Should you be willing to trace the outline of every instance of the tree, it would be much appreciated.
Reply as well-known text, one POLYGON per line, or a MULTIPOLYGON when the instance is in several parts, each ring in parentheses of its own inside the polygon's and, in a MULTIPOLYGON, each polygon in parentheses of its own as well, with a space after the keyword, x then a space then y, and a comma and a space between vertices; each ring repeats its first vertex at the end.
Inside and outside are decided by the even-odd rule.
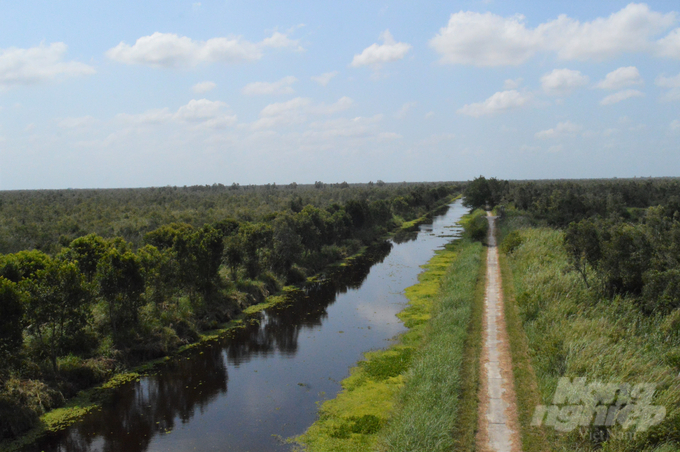
POLYGON ((95 234, 91 234, 73 240, 68 248, 63 255, 68 260, 76 261, 79 268, 88 281, 92 281, 95 275, 99 261, 103 257, 110 245, 105 239, 95 234))
POLYGON ((14 254, 5 255, 0 258, 0 276, 15 283, 19 283, 22 279, 30 278, 38 271, 43 269, 50 264, 51 258, 43 252, 36 250, 31 250, 27 251, 21 251, 14 254))
POLYGON ((107 302, 109 322, 115 339, 127 329, 137 324, 139 310, 143 304, 142 296, 145 286, 140 260, 136 255, 129 251, 122 253, 113 247, 103 257, 99 263, 96 276, 100 295, 107 302))
POLYGON ((57 372, 57 358, 69 351, 64 348, 65 340, 75 337, 86 326, 90 311, 91 294, 87 287, 85 279, 75 263, 55 261, 45 269, 38 271, 33 279, 26 281, 25 285, 28 298, 26 317, 29 324, 30 331, 36 336, 49 358, 55 373, 57 372))
MULTIPOLYGON (((16 354, 21 348, 23 341, 22 335, 24 327, 23 317, 24 313, 24 306, 21 293, 18 289, 16 284, 3 277, 0 277, 0 371, 4 371, 8 367, 8 363, 16 354)), ((4 380, 1 373, 0 375, 0 381, 4 380)))
POLYGON ((482 208, 493 203, 491 190, 485 177, 480 176, 469 183, 466 187, 464 193, 465 198, 463 202, 464 205, 473 209, 482 208))
POLYGON ((583 220, 577 223, 574 222, 570 223, 565 234, 564 243, 570 263, 573 269, 579 273, 582 277, 586 286, 589 287, 587 275, 588 267, 595 269, 602 255, 601 250, 598 229, 591 220, 583 220))

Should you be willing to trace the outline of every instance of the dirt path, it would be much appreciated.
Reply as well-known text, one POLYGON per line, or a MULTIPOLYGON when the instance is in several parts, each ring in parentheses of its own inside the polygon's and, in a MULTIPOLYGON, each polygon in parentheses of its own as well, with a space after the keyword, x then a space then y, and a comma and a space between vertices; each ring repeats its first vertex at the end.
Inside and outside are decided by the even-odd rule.
POLYGON ((487 274, 484 317, 483 322, 483 348, 481 358, 481 384, 479 398, 479 427, 477 435, 477 449, 486 452, 521 452, 521 444, 519 436, 517 411, 512 372, 512 364, 504 316, 501 280, 495 234, 495 217, 489 214, 489 246, 487 254, 487 274))

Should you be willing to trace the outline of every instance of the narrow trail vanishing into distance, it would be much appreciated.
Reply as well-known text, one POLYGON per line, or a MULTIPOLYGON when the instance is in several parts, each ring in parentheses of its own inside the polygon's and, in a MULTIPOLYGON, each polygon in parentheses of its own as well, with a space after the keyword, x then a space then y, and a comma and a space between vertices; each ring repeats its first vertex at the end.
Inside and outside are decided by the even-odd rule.
POLYGON ((512 364, 508 337, 506 329, 499 262, 495 233, 495 217, 489 212, 487 219, 489 223, 485 301, 483 324, 483 346, 480 364, 481 368, 481 381, 479 397, 479 426, 477 436, 477 449, 486 452, 521 452, 521 446, 516 401, 512 373, 512 364))

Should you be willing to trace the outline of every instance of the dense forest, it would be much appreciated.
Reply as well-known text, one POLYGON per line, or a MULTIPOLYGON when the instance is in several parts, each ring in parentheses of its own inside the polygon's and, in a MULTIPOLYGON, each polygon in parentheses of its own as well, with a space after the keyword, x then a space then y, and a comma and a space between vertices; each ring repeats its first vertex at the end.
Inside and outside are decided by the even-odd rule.
POLYGON ((217 327, 248 307, 281 290, 284 285, 300 284, 332 264, 385 237, 387 233, 447 202, 462 186, 455 184, 326 184, 319 182, 311 186, 224 186, 168 187, 141 189, 22 191, 0 193, 0 262, 0 439, 16 437, 36 423, 39 415, 63 404, 64 400, 134 364, 168 354, 183 345, 197 341, 201 331, 217 327))

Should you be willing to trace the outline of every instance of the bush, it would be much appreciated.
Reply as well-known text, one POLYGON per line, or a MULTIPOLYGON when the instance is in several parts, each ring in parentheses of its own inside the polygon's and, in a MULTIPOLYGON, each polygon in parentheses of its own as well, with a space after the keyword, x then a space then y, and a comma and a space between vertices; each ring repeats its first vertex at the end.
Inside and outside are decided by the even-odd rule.
POLYGON ((507 235, 503 240, 500 245, 500 250, 506 254, 510 254, 523 243, 523 239, 522 237, 519 232, 520 231, 514 230, 507 235))
POLYGON ((478 209, 463 217, 460 222, 465 231, 465 236, 475 241, 482 241, 487 237, 489 226, 486 214, 486 212, 480 209, 478 209))

